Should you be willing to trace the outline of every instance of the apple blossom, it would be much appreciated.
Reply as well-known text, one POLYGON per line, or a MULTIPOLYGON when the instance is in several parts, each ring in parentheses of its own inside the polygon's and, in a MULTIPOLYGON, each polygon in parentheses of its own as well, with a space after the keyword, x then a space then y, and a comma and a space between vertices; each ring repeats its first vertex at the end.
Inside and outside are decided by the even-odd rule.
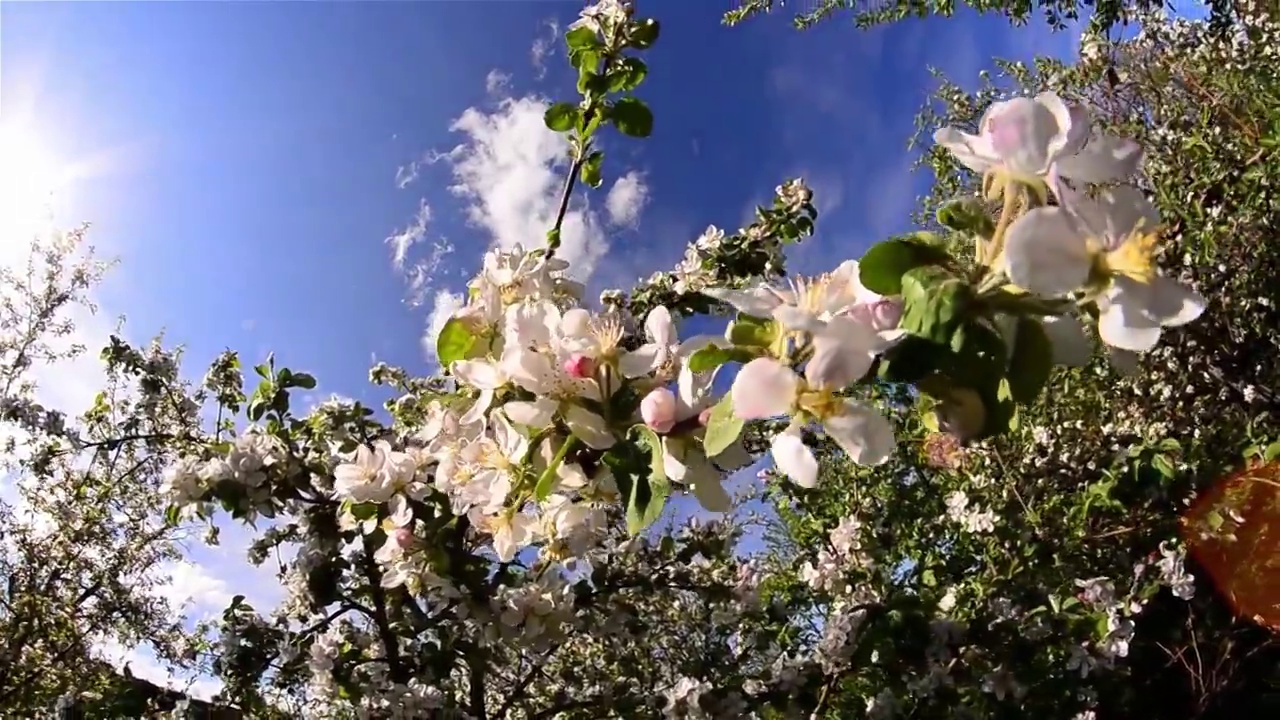
POLYGON ((1200 316, 1205 302, 1198 294, 1175 281, 1160 275, 1154 263, 1159 220, 1155 207, 1135 188, 1123 185, 1101 191, 1097 200, 1064 188, 1063 206, 1032 209, 1010 226, 1005 249, 1006 262, 1011 282, 1030 291, 1046 295, 1061 295, 1089 284, 1101 312, 1097 326, 1103 343, 1136 353, 1150 350, 1159 340, 1162 327, 1186 324, 1200 316))
POLYGON ((937 130, 934 141, 954 154, 957 160, 973 171, 983 173, 1002 171, 1021 179, 1044 180, 1054 171, 1062 177, 1087 182, 1102 182, 1129 177, 1137 171, 1141 158, 1141 148, 1131 140, 1091 132, 1090 113, 1084 106, 1067 104, 1056 93, 1044 92, 1032 97, 1017 97, 991 104, 978 123, 979 134, 974 135, 949 127, 937 130))
POLYGON ((890 457, 894 444, 892 427, 877 410, 851 399, 841 399, 834 393, 864 376, 873 361, 872 352, 878 341, 869 329, 849 318, 834 318, 814 340, 814 354, 805 367, 803 377, 773 358, 758 358, 745 365, 735 378, 731 391, 734 415, 746 421, 786 415, 793 417, 790 426, 772 439, 771 453, 778 468, 802 486, 813 487, 817 481, 818 462, 801 439, 801 431, 810 417, 820 423, 831 438, 858 464, 877 465, 890 457))

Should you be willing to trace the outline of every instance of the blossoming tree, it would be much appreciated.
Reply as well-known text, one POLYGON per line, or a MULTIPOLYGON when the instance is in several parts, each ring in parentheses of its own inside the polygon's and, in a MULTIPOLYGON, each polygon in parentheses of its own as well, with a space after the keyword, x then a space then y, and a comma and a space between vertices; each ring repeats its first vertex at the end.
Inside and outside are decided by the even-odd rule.
MULTIPOLYGON (((314 388, 316 379, 266 360, 249 390, 236 353, 220 356, 201 387, 219 419, 207 432, 189 431, 163 481, 172 526, 225 515, 249 523, 268 520, 251 554, 280 556, 287 601, 267 617, 238 597, 225 612, 213 664, 230 702, 261 716, 502 718, 888 716, 899 710, 935 717, 1089 713, 1094 702, 1078 678, 1126 656, 1139 607, 1163 586, 1184 597, 1194 588, 1176 544, 1165 542, 1134 582, 1057 570, 1054 541, 1071 538, 1069 568, 1111 567, 1129 557, 1091 533, 1090 508, 1121 513, 1115 478, 1092 479, 1080 503, 1025 501, 1035 455, 1008 467, 999 450, 1037 430, 1071 395, 1062 379, 1131 366, 1205 311, 1205 297, 1159 268, 1163 208, 1150 200, 1141 144, 1094 121, 1090 106, 1050 90, 984 103, 980 116, 936 127, 936 152, 954 158, 968 191, 950 195, 920 232, 884 240, 816 278, 786 275, 783 250, 814 232, 813 194, 798 180, 785 182, 751 225, 731 234, 709 227, 674 269, 589 304, 558 255, 563 211, 578 184, 599 188, 606 168, 597 137, 609 126, 629 137, 646 138, 656 120, 636 93, 648 72, 642 56, 659 38, 659 24, 615 0, 589 7, 563 37, 578 78, 579 100, 550 105, 545 124, 568 137, 571 163, 560 215, 543 240, 487 253, 464 306, 439 332, 440 375, 421 379, 384 365, 370 379, 398 391, 384 422, 373 409, 334 400, 301 417, 291 409, 291 392, 314 388), (768 455, 767 487, 787 526, 784 551, 762 558, 741 556, 735 542, 756 519, 735 506, 723 482, 768 455), (658 522, 668 498, 685 492, 719 519, 667 533, 658 522), (723 335, 680 337, 680 320, 695 314, 724 317, 723 335), (1078 513, 1064 530, 1059 511, 1078 513)), ((1158 442, 1137 454, 1170 452, 1158 442)))

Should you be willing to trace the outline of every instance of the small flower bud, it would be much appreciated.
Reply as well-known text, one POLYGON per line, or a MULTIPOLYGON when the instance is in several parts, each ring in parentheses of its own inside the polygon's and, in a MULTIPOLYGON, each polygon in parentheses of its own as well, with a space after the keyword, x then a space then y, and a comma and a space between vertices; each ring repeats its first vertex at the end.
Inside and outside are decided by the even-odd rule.
POLYGON ((581 354, 574 354, 564 361, 563 368, 566 373, 572 377, 579 379, 583 379, 590 378, 594 372, 594 363, 591 358, 581 354))
POLYGON ((709 422, 713 409, 711 408, 707 408, 700 412, 698 416, 698 421, 701 426, 707 426, 709 422))
POLYGON ((669 432, 675 424, 676 401, 674 394, 668 388, 658 388, 653 390, 641 400, 640 410, 642 418, 648 427, 659 433, 669 432))
POLYGON ((396 544, 402 549, 408 550, 415 541, 415 536, 412 530, 407 527, 402 527, 395 530, 394 537, 396 544))

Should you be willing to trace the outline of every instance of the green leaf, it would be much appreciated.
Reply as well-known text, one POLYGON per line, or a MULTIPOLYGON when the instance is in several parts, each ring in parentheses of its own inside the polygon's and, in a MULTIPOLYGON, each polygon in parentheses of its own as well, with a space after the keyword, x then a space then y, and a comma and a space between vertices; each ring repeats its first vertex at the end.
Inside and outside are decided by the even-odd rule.
POLYGON ((259 376, 265 379, 271 379, 272 375, 269 365, 266 363, 255 365, 254 370, 259 376))
POLYGON ((772 320, 757 318, 740 313, 730 325, 727 334, 728 339, 735 345, 739 345, 764 348, 771 346, 778 336, 779 332, 779 325, 772 320))
POLYGON ((652 429, 645 425, 638 424, 632 427, 632 433, 638 436, 639 442, 648 448, 650 455, 650 481, 651 487, 655 482, 668 483, 663 459, 664 454, 661 439, 652 429))
POLYGON ((600 151, 593 151, 588 155, 581 168, 580 178, 583 183, 594 189, 600 187, 603 181, 601 169, 604 154, 600 151))
POLYGON ((291 380, 293 386, 308 390, 316 388, 316 382, 315 377, 307 373, 294 373, 291 380))
POLYGON ((709 459, 719 455, 738 439, 744 426, 744 422, 733 414, 731 392, 726 394, 712 409, 709 416, 703 442, 704 452, 709 459))
POLYGON ((634 535, 650 525, 660 516, 670 491, 670 486, 664 474, 660 477, 652 475, 652 453, 642 453, 637 445, 632 443, 620 443, 606 453, 602 459, 612 472, 621 494, 627 498, 627 530, 634 535))
POLYGON ((578 106, 565 102, 561 102, 551 105, 544 114, 544 122, 549 129, 556 132, 565 132, 571 129, 577 121, 580 112, 578 106))
POLYGON ((1263 458, 1264 462, 1270 462, 1280 455, 1280 441, 1276 441, 1267 446, 1263 453, 1263 458))
POLYGON ((369 520, 377 516, 379 506, 375 503, 353 503, 348 506, 348 509, 355 518, 361 521, 369 520))
POLYGON ((1162 475, 1167 478, 1172 479, 1176 477, 1176 471, 1171 461, 1166 455, 1161 454, 1157 454, 1152 457, 1152 466, 1162 475))
POLYGON ((884 295, 895 295, 902 294, 903 274, 920 266, 942 264, 950 258, 942 249, 925 244, 904 239, 895 239, 880 242, 870 248, 859 261, 859 278, 863 285, 874 292, 884 295))
POLYGON ((657 20, 651 18, 647 18, 636 23, 629 37, 630 44, 633 48, 641 50, 647 49, 653 45, 657 40, 660 34, 660 26, 657 20))
POLYGON ((723 348, 713 344, 698 350, 689 357, 688 366, 692 372, 704 372, 712 370, 728 362, 735 362, 746 363, 758 357, 761 353, 760 349, 733 347, 723 348))
POLYGON ((1023 317, 1018 319, 1015 329, 1014 347, 1008 370, 1010 386, 1015 401, 1025 405, 1030 405, 1035 401, 1047 382, 1052 368, 1053 356, 1052 344, 1041 323, 1035 319, 1023 317))
POLYGON ((567 47, 572 50, 593 48, 599 46, 600 42, 594 30, 585 26, 581 26, 568 31, 564 37, 567 47))
POLYGON ((608 75, 610 92, 620 93, 632 91, 642 83, 647 76, 648 69, 645 63, 637 58, 631 57, 625 57, 618 67, 610 71, 608 75))
POLYGON ((451 318, 444 325, 437 339, 436 348, 437 357, 442 367, 447 368, 455 361, 465 359, 474 344, 476 339, 471 330, 461 318, 451 318))
POLYGON ((972 233, 985 238, 990 238, 995 228, 994 222, 985 208, 976 198, 961 198, 944 203, 937 212, 937 219, 940 224, 946 227, 959 232, 972 233))
POLYGON ((902 276, 901 288, 904 305, 901 327, 910 333, 948 346, 952 335, 962 320, 972 298, 972 290, 968 285, 941 268, 934 266, 917 266, 905 272, 902 276))
POLYGON ((609 118, 620 132, 631 137, 644 138, 651 134, 653 126, 653 114, 643 101, 629 96, 616 101, 609 112, 609 118))

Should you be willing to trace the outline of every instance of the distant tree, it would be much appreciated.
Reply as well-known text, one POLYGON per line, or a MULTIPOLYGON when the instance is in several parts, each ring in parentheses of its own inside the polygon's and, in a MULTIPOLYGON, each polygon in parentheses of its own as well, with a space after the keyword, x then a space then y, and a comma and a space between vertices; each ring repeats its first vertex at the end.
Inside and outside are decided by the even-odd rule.
MULTIPOLYGON (((1062 30, 1072 21, 1087 18, 1090 27, 1096 31, 1106 31, 1124 22, 1135 13, 1160 9, 1167 4, 1164 0, 1011 0, 965 0, 962 4, 984 13, 1005 14, 1014 25, 1023 25, 1040 13, 1054 30, 1062 30)), ((895 0, 891 2, 868 2, 864 0, 811 0, 795 3, 801 9, 794 15, 793 22, 798 29, 805 29, 830 18, 843 15, 850 16, 858 27, 865 28, 898 21, 913 17, 951 16, 960 4, 950 0, 895 0)), ((724 15, 724 22, 730 25, 789 6, 785 0, 740 0, 738 6, 724 15)), ((1250 0, 1210 0, 1204 3, 1215 23, 1228 23, 1241 12, 1258 5, 1250 0)))
POLYGON ((170 438, 184 434, 196 423, 195 408, 177 377, 177 356, 155 345, 140 352, 116 341, 103 353, 108 382, 93 406, 76 418, 37 403, 34 372, 80 356, 85 348, 74 343, 73 309, 92 309, 88 294, 107 267, 94 259, 83 229, 35 239, 26 267, 0 268, 0 420, 7 424, 0 510, 0 715, 29 718, 52 707, 60 695, 104 692, 114 681, 114 672, 96 660, 105 643, 150 644, 164 660, 180 659, 183 619, 154 591, 162 580, 155 571, 180 555, 174 527, 165 521, 159 478, 178 446, 170 438))

